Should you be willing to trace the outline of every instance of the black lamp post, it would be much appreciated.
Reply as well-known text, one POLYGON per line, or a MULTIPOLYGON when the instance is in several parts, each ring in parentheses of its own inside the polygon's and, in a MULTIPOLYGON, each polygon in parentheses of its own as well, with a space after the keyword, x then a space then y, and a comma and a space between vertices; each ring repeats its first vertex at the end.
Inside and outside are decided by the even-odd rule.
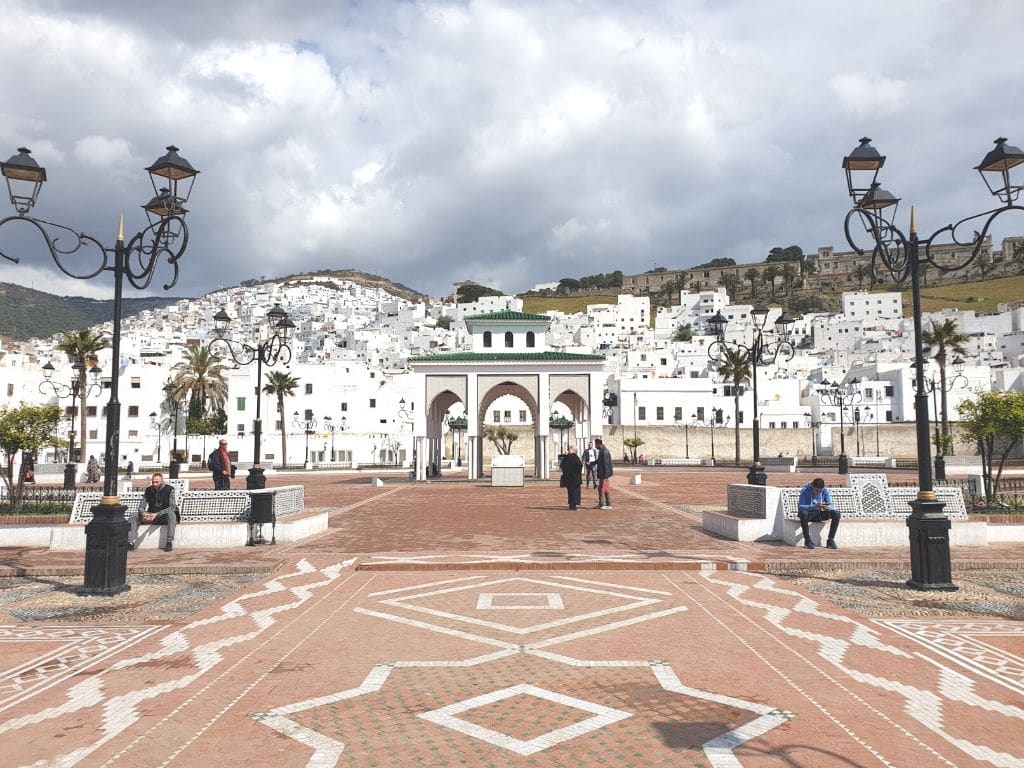
POLYGON ((457 466, 461 468, 461 450, 462 436, 468 428, 468 420, 465 416, 459 417, 450 416, 447 421, 448 426, 453 434, 453 438, 456 446, 455 450, 457 458, 457 466))
POLYGON ((300 418, 300 413, 296 410, 293 414, 293 426, 303 429, 305 434, 305 459, 304 463, 306 468, 309 469, 309 437, 315 430, 318 424, 317 419, 308 411, 305 418, 300 418))
MULTIPOLYGON (((676 426, 682 426, 684 430, 685 458, 689 460, 689 449, 688 430, 691 422, 684 421, 681 416, 680 418, 676 420, 676 426)), ((695 420, 695 416, 691 416, 691 421, 695 420)))
POLYGON ((861 400, 861 394, 859 388, 859 379, 853 378, 847 386, 837 382, 822 381, 820 393, 821 401, 828 405, 839 408, 840 421, 840 455, 838 461, 838 473, 844 475, 849 473, 849 460, 845 450, 845 412, 846 408, 861 400))
POLYGON ((803 416, 806 420, 811 432, 811 467, 817 467, 817 446, 816 431, 820 426, 820 422, 815 422, 812 413, 804 413, 803 416))
POLYGON ((177 444, 177 440, 179 424, 179 402, 174 391, 175 389, 173 382, 169 381, 164 385, 165 402, 169 403, 173 412, 173 423, 171 430, 173 436, 171 452, 168 468, 170 478, 174 479, 178 478, 180 469, 180 461, 177 444))
POLYGON ((1024 153, 1001 136, 976 168, 989 190, 1002 204, 998 207, 942 227, 924 239, 919 239, 913 207, 910 216, 909 238, 896 226, 895 219, 899 199, 881 188, 876 178, 886 159, 865 138, 843 161, 849 194, 854 205, 845 217, 845 231, 848 242, 861 255, 867 251, 856 244, 851 228, 853 221, 859 222, 868 236, 873 273, 881 266, 898 284, 910 277, 913 305, 916 374, 915 414, 919 480, 919 492, 907 521, 910 541, 912 576, 908 583, 915 588, 953 590, 949 544, 950 521, 944 513, 944 504, 937 500, 931 476, 927 392, 925 387, 920 288, 920 265, 922 261, 945 273, 965 268, 977 258, 993 221, 1008 210, 1024 210, 1016 202, 1024 186, 1011 180, 1010 171, 1024 162, 1024 153), (970 255, 960 264, 940 264, 931 249, 939 236, 947 234, 953 243, 968 249, 970 255))
POLYGON ((324 416, 322 420, 324 428, 331 433, 331 462, 336 462, 335 439, 336 432, 344 432, 348 430, 347 417, 342 416, 339 423, 335 424, 331 416, 324 416))
MULTIPOLYGON (((163 286, 166 291, 177 282, 178 262, 186 250, 189 238, 184 218, 187 212, 185 207, 198 171, 179 155, 177 147, 167 146, 167 153, 147 168, 155 195, 143 206, 150 224, 126 241, 122 214, 114 246, 107 246, 96 238, 69 227, 29 216, 46 178, 46 171, 32 158, 28 148, 19 148, 18 153, 0 165, 16 215, 0 220, 0 228, 8 224, 28 224, 38 231, 56 264, 65 274, 78 279, 90 279, 106 272, 113 273, 114 284, 111 387, 106 416, 104 494, 100 504, 92 508, 92 520, 86 527, 86 553, 84 583, 78 593, 88 595, 112 595, 131 588, 126 584, 128 522, 117 492, 120 422, 119 382, 120 338, 123 287, 125 279, 138 290, 148 288, 161 261, 166 261, 172 268, 171 279, 163 286), (70 267, 71 256, 92 257, 91 265, 70 267)), ((2 256, 16 263, 20 260, 0 251, 2 256)))
MULTIPOLYGON (((944 388, 941 382, 937 381, 933 373, 923 381, 926 393, 931 396, 934 421, 934 442, 936 453, 934 459, 934 480, 939 481, 946 481, 946 469, 944 455, 945 447, 940 429, 945 420, 945 413, 942 414, 944 420, 940 421, 940 414, 938 398, 938 392, 949 393, 959 381, 963 379, 962 387, 967 387, 967 379, 961 374, 965 362, 958 357, 954 362, 955 376, 947 380, 944 388)), ((916 375, 912 382, 915 392, 918 384, 916 375)), ((916 367, 916 362, 910 366, 913 371, 916 367)))
POLYGON ((760 459, 758 396, 758 380, 757 371, 759 367, 774 364, 781 355, 784 360, 792 359, 796 351, 789 339, 789 332, 794 320, 783 312, 775 322, 775 332, 778 337, 774 342, 765 339, 764 328, 770 309, 760 302, 751 312, 754 334, 751 346, 725 339, 727 320, 719 311, 708 322, 716 338, 709 346, 707 352, 709 359, 718 364, 724 363, 729 349, 742 351, 750 365, 753 397, 753 461, 747 475, 748 484, 767 485, 767 476, 760 459))
POLYGON ((295 327, 285 310, 277 304, 266 313, 264 321, 257 326, 255 345, 230 339, 225 335, 231 322, 230 316, 222 309, 214 315, 217 337, 210 345, 219 344, 223 346, 235 364, 241 366, 257 362, 257 376, 254 390, 256 409, 253 433, 254 439, 253 462, 246 480, 247 490, 265 489, 266 481, 264 468, 260 465, 262 432, 261 401, 262 366, 266 364, 272 366, 280 362, 286 365, 291 361, 291 349, 288 343, 291 332, 295 327))
POLYGON ((857 457, 862 456, 861 429, 861 411, 859 406, 853 409, 854 422, 855 426, 856 452, 857 457))
MULTIPOLYGON (((71 399, 72 405, 69 421, 68 460, 65 467, 63 487, 68 490, 76 488, 77 466, 75 462, 75 448, 74 444, 76 433, 74 427, 76 412, 76 405, 82 392, 82 385, 85 367, 78 363, 73 364, 74 375, 69 385, 53 381, 52 377, 55 369, 51 362, 47 362, 43 367, 44 379, 39 386, 39 391, 44 394, 46 389, 50 390, 56 398, 59 406, 60 398, 67 397, 71 399)), ((98 379, 101 369, 94 365, 88 369, 94 380, 86 383, 85 398, 94 392, 98 392, 101 388, 98 379)))

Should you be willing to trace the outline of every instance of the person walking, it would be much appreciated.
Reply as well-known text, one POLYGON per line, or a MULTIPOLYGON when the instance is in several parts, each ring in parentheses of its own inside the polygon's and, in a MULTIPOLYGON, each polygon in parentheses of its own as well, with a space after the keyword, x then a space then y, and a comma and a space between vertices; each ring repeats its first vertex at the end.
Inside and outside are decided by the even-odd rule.
POLYGON ((612 458, 610 452, 604 445, 602 438, 595 438, 594 442, 597 453, 595 472, 597 478, 598 502, 595 508, 604 509, 613 509, 610 497, 610 484, 609 479, 613 474, 612 458))
POLYGON ((97 483, 100 478, 100 467, 95 455, 90 455, 87 465, 87 478, 89 483, 97 483))
POLYGON ((570 445, 567 452, 560 462, 561 476, 560 485, 567 489, 568 501, 568 509, 572 511, 577 510, 581 502, 581 489, 583 464, 577 453, 576 445, 570 445))
POLYGON ((582 457, 582 462, 586 470, 586 475, 584 485, 588 487, 592 484, 596 489, 597 483, 595 474, 596 454, 592 440, 585 450, 582 457))

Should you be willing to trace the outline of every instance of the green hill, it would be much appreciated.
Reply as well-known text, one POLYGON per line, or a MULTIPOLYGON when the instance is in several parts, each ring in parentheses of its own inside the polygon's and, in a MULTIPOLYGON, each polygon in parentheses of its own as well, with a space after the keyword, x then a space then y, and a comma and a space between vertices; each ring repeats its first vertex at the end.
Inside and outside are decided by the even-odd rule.
MULTIPOLYGON (((973 310, 980 313, 995 312, 999 303, 1014 305, 1024 299, 1024 276, 1019 275, 964 283, 935 286, 923 285, 921 291, 923 312, 935 312, 945 309, 973 310)), ((912 293, 908 290, 903 292, 905 316, 912 316, 912 293)))
MULTIPOLYGON (((0 334, 18 340, 22 340, 34 337, 45 338, 62 331, 81 329, 113 319, 113 300, 101 300, 72 296, 58 296, 9 283, 0 283, 0 334)), ((123 311, 125 316, 131 316, 148 309, 160 308, 179 301, 179 297, 157 297, 123 298, 123 311)))

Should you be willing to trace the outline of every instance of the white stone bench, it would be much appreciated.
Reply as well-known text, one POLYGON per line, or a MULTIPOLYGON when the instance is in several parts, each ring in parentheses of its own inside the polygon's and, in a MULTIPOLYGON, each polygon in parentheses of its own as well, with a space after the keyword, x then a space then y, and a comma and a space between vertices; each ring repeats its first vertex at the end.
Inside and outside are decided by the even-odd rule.
MULTIPOLYGON (((906 545, 908 541, 906 520, 911 510, 909 502, 917 498, 917 489, 908 487, 890 488, 885 475, 861 474, 847 476, 847 486, 829 488, 833 503, 842 515, 839 537, 841 547, 906 545)), ((794 545, 804 543, 797 511, 800 488, 781 488, 740 484, 732 484, 728 490, 728 510, 724 512, 706 511, 703 515, 703 528, 709 532, 738 541, 760 541, 781 540, 794 545)), ((935 489, 938 499, 946 504, 944 511, 953 522, 950 537, 951 544, 959 546, 983 546, 988 544, 986 523, 969 521, 962 492, 959 488, 940 487, 935 489)), ((817 543, 826 523, 810 523, 811 538, 817 543)))
POLYGON ((762 457, 762 463, 766 472, 782 472, 793 473, 797 472, 798 460, 796 456, 777 456, 775 457, 762 457))
MULTIPOLYGON (((175 541, 180 548, 217 548, 246 545, 250 536, 249 518, 252 504, 251 492, 244 490, 204 490, 184 490, 177 494, 179 517, 175 541)), ((267 489, 261 493, 271 494, 276 539, 283 542, 296 541, 327 529, 327 512, 304 514, 304 486, 295 485, 267 489)), ((99 491, 78 492, 68 525, 55 527, 51 535, 50 548, 57 550, 79 550, 85 547, 85 526, 92 518, 91 508, 100 503, 102 495, 99 491)), ((159 548, 165 541, 166 525, 150 524, 139 526, 137 545, 141 548, 159 548)), ((143 490, 121 493, 120 500, 127 508, 126 514, 134 513, 143 497, 143 490)), ((169 480, 168 483, 187 485, 187 480, 169 480)))
POLYGON ((703 460, 698 458, 662 458, 656 461, 656 463, 662 466, 700 466, 703 464, 703 460))

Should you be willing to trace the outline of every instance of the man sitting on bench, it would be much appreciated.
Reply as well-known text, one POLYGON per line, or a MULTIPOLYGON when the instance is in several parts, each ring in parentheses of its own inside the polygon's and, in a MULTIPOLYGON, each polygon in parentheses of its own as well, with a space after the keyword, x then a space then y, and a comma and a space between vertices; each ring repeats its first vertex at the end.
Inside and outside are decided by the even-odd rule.
POLYGON ((146 524, 167 524, 167 536, 164 551, 171 552, 177 520, 177 508, 174 487, 165 484, 161 473, 154 473, 151 478, 151 485, 147 487, 137 510, 130 515, 129 549, 134 550, 137 546, 137 532, 140 521, 146 524))
POLYGON ((820 477, 805 485, 801 490, 798 502, 798 515, 804 539, 804 546, 809 549, 815 548, 809 532, 808 522, 823 522, 830 519, 830 526, 826 546, 831 549, 837 549, 835 538, 840 519, 840 512, 834 508, 829 490, 825 486, 825 481, 820 477))

